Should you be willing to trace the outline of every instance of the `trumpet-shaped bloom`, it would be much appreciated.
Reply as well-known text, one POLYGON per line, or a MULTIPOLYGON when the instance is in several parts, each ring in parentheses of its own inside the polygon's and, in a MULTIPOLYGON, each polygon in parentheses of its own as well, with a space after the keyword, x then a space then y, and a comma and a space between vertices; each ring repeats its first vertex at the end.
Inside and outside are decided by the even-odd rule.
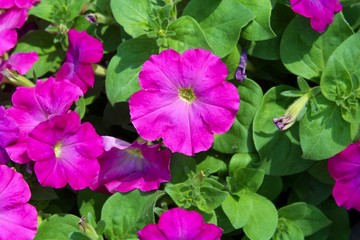
POLYGON ((100 172, 98 177, 91 188, 92 189, 96 189, 103 186, 110 192, 126 192, 131 191, 137 188, 143 191, 151 191, 159 188, 161 182, 170 182, 170 163, 171 153, 168 149, 160 150, 161 144, 158 144, 149 146, 146 142, 140 143, 136 141, 131 144, 115 138, 105 136, 104 138, 105 151, 99 158, 100 168, 100 172))
POLYGON ((29 52, 27 53, 15 53, 10 56, 9 59, 5 60, 0 59, 0 84, 3 80, 4 76, 3 72, 6 71, 15 71, 20 74, 22 75, 26 73, 33 65, 38 59, 38 54, 35 52, 29 52))
POLYGON ((95 130, 91 124, 86 122, 81 125, 79 115, 73 112, 53 117, 46 121, 39 123, 29 134, 27 145, 28 156, 35 162, 34 169, 36 175, 41 185, 57 188, 65 187, 67 183, 75 190, 84 189, 90 185, 99 172, 99 164, 96 158, 101 155, 103 151, 103 141, 101 137, 97 135, 95 130))
POLYGON ((339 0, 290 0, 291 7, 293 11, 305 17, 310 18, 310 23, 313 29, 318 32, 323 32, 327 26, 333 23, 334 13, 338 12, 342 10, 341 4, 339 0))
MULTIPOLYGON (((0 48, 0 56, 2 56, 5 52, 9 50, 15 46, 17 42, 17 33, 15 29, 21 27, 24 23, 27 17, 27 10, 21 9, 13 8, 3 12, 0 16, 0 37, 1 41, 0 48)), ((0 8, 1 10, 1 5, 0 8)))
POLYGON ((210 224, 204 223, 202 215, 200 213, 179 208, 174 208, 167 211, 160 216, 158 224, 149 224, 139 231, 138 234, 140 240, 180 240, 184 239, 189 240, 220 240, 221 235, 223 230, 214 224, 210 224))
POLYGON ((0 106, 0 164, 5 164, 9 159, 8 155, 5 150, 5 146, 6 147, 16 141, 19 135, 19 129, 14 119, 8 116, 6 109, 2 106, 0 106))
POLYGON ((28 133, 41 122, 45 121, 54 116, 63 114, 67 112, 72 104, 82 95, 82 91, 75 85, 67 81, 56 82, 54 78, 50 77, 47 81, 37 81, 35 87, 18 87, 12 97, 13 106, 8 109, 8 114, 16 120, 20 130, 20 137, 16 143, 6 148, 7 151, 13 161, 20 163, 25 163, 30 161, 26 153, 27 146, 26 142, 28 133))
POLYGON ((23 176, 12 169, 4 165, 0 165, 0 235, 0 239, 33 239, 36 233, 37 227, 37 211, 33 206, 27 203, 30 200, 31 194, 29 187, 23 178, 23 176))
POLYGON ((69 45, 66 55, 66 59, 65 62, 59 70, 56 75, 56 80, 61 80, 66 79, 79 86, 84 93, 86 93, 88 89, 94 85, 94 72, 92 68, 92 63, 96 63, 100 61, 102 57, 103 53, 103 47, 101 42, 97 39, 91 36, 84 31, 78 33, 75 29, 70 29, 68 33, 69 45))
POLYGON ((360 174, 359 176, 360 168, 360 140, 358 143, 350 144, 346 149, 334 156, 329 159, 328 164, 329 172, 336 182, 333 189, 333 195, 336 201, 339 206, 343 206, 347 209, 353 208, 360 211, 360 174))
POLYGON ((238 92, 234 85, 224 80, 228 74, 226 66, 219 57, 206 50, 200 49, 191 49, 186 51, 181 55, 173 50, 166 50, 157 55, 152 55, 149 60, 145 62, 139 75, 139 82, 142 89, 131 96, 129 104, 132 123, 142 138, 151 141, 162 138, 165 145, 173 152, 178 152, 190 155, 209 149, 213 143, 214 133, 220 134, 230 130, 240 103, 238 92))

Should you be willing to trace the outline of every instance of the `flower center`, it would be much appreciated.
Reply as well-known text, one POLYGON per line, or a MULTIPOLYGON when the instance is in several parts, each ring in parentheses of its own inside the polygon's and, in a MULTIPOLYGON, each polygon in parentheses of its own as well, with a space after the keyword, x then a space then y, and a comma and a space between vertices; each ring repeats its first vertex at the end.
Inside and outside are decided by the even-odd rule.
POLYGON ((60 156, 61 152, 61 148, 62 144, 60 140, 59 143, 58 141, 54 147, 55 156, 58 158, 60 156))
POLYGON ((196 98, 194 91, 192 88, 180 88, 179 90, 179 94, 180 98, 188 102, 188 103, 192 103, 196 98))

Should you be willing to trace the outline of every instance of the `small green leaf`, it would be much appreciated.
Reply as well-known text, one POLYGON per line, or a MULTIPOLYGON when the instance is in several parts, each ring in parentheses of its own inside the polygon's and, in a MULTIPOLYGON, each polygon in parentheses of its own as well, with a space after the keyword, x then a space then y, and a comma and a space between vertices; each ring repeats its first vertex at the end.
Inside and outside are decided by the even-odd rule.
POLYGON ((247 224, 252 213, 256 207, 257 206, 253 206, 253 203, 251 199, 248 195, 244 194, 244 195, 240 197, 236 196, 228 195, 221 205, 221 207, 235 229, 238 229, 243 227, 247 224))
POLYGON ((124 27, 125 31, 134 38, 147 33, 151 28, 149 23, 151 20, 150 14, 151 10, 150 1, 148 0, 135 0, 137 1, 129 0, 111 0, 111 6, 112 12, 117 22, 124 27))
POLYGON ((258 154, 239 153, 233 155, 230 161, 229 168, 230 177, 231 176, 233 176, 235 171, 240 168, 244 168, 254 166, 260 161, 260 158, 258 154))
POLYGON ((90 189, 84 189, 86 190, 79 191, 77 197, 77 203, 81 216, 85 216, 86 218, 90 213, 95 221, 100 219, 101 215, 101 209, 103 205, 110 196, 110 195, 97 192, 89 190, 90 189))
POLYGON ((304 240, 304 235, 300 227, 299 227, 294 223, 283 218, 280 218, 279 221, 277 229, 272 239, 275 240, 304 240))
POLYGON ((270 25, 270 19, 272 7, 271 2, 267 0, 257 0, 255 1, 251 0, 241 0, 239 1, 255 14, 255 19, 246 27, 242 33, 242 35, 245 39, 253 41, 257 41, 270 39, 276 36, 272 29, 270 25))
POLYGON ((79 223, 80 218, 70 214, 60 215, 56 214, 47 219, 43 220, 40 225, 37 231, 37 233, 34 239, 35 240, 42 240, 46 239, 48 240, 52 239, 61 240, 67 240, 69 239, 69 235, 74 232, 78 232, 81 233, 81 232, 78 226, 78 221, 79 223))
POLYGON ((207 40, 212 48, 214 53, 220 57, 223 57, 230 53, 237 43, 240 36, 240 30, 244 27, 255 17, 253 13, 237 0, 229 0, 225 1, 217 0, 207 0, 205 5, 203 0, 193 0, 189 2, 184 10, 183 15, 188 15, 197 20, 205 34, 207 40))
POLYGON ((230 190, 231 193, 236 195, 241 196, 244 189, 255 192, 258 190, 262 183, 264 178, 265 173, 263 170, 259 169, 244 168, 240 168, 235 171, 233 176, 232 177, 228 177, 227 180, 230 190))
POLYGON ((144 62, 153 54, 159 53, 155 40, 144 37, 141 37, 126 41, 119 45, 116 55, 112 57, 107 70, 105 84, 107 96, 111 104, 119 102, 127 101, 130 96, 135 92, 140 89, 138 81, 138 75, 144 62))
POLYGON ((165 193, 158 191, 147 193, 143 193, 137 190, 131 192, 123 194, 117 193, 111 196, 105 203, 102 210, 101 218, 105 223, 105 229, 104 233, 106 237, 113 240, 130 239, 137 239, 137 232, 146 225, 150 223, 154 223, 154 207, 157 200, 160 197, 165 193))
POLYGON ((175 21, 169 25, 167 31, 171 31, 175 33, 173 36, 168 36, 166 40, 167 40, 168 48, 171 48, 179 52, 183 52, 186 50, 193 48, 201 48, 210 50, 211 48, 209 44, 206 39, 205 35, 199 24, 198 24, 196 20, 189 16, 182 16, 175 21))

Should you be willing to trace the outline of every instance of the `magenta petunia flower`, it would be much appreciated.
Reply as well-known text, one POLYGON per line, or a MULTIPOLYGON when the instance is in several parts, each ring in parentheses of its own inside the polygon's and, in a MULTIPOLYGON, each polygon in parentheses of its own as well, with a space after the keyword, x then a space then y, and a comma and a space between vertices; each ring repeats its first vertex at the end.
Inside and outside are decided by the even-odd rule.
POLYGON ((11 71, 9 72, 15 71, 21 75, 24 75, 33 65, 38 59, 38 54, 35 52, 29 52, 25 53, 15 53, 10 56, 8 60, 4 60, 0 58, 0 84, 3 80, 4 78, 8 73, 6 72, 11 71))
POLYGON ((219 57, 206 50, 200 49, 186 50, 182 55, 173 50, 166 50, 157 55, 152 55, 149 60, 145 62, 139 75, 139 82, 142 89, 131 96, 129 103, 132 122, 141 137, 150 141, 162 138, 165 145, 173 152, 178 152, 189 155, 209 149, 213 143, 214 133, 220 134, 226 132, 231 127, 240 103, 238 92, 234 85, 225 81, 228 72, 226 66, 219 57))
POLYGON ((31 194, 29 187, 23 178, 23 176, 12 169, 4 165, 0 165, 0 235, 0 239, 33 239, 36 233, 37 227, 37 212, 34 206, 27 203, 30 200, 31 194))
POLYGON ((347 209, 353 208, 360 211, 360 174, 359 176, 360 168, 360 141, 359 142, 349 145, 346 149, 334 156, 329 159, 328 164, 330 175, 334 178, 336 182, 333 189, 333 196, 335 200, 339 206, 343 206, 347 209))
POLYGON ((140 143, 136 141, 131 144, 115 138, 107 136, 103 137, 105 148, 104 153, 99 157, 100 169, 99 176, 90 188, 94 190, 102 187, 103 185, 110 193, 119 192, 128 192, 137 188, 143 191, 151 191, 159 188, 161 182, 170 182, 170 164, 171 152, 167 149, 160 150, 161 144, 152 145, 148 146, 146 142, 140 143))
POLYGON ((103 151, 103 141, 101 137, 97 135, 95 130, 91 124, 86 122, 81 124, 79 115, 75 112, 72 112, 61 115, 55 116, 46 121, 39 123, 29 134, 27 145, 27 151, 30 158, 35 161, 34 168, 35 173, 41 185, 57 188, 63 188, 67 183, 75 190, 84 189, 90 185, 99 172, 99 164, 96 158, 101 155, 103 151))
POLYGON ((14 8, 25 9, 29 9, 33 7, 35 3, 40 2, 40 0, 0 0, 0 8, 5 9, 14 8))
POLYGON ((14 142, 18 139, 19 135, 19 129, 14 119, 13 118, 8 116, 6 109, 2 106, 0 106, 0 164, 5 164, 9 159, 9 157, 5 150, 5 146, 6 147, 14 142))
POLYGON ((138 236, 140 240, 179 240, 183 239, 190 240, 220 240, 223 230, 214 224, 204 223, 202 215, 200 213, 179 208, 174 208, 165 212, 160 216, 158 224, 148 224, 142 229, 138 232, 138 236))
POLYGON ((341 4, 339 0, 290 0, 291 7, 293 11, 305 17, 310 18, 310 23, 313 29, 318 32, 324 32, 325 28, 333 22, 334 13, 338 12, 342 10, 341 4))
POLYGON ((26 163, 30 161, 26 153, 27 145, 26 141, 28 133, 41 122, 45 121, 54 116, 63 114, 67 112, 72 104, 83 94, 80 88, 68 81, 57 82, 54 78, 50 77, 47 81, 42 81, 38 80, 35 87, 18 87, 12 97, 13 106, 8 109, 8 114, 16 120, 20 130, 20 136, 18 141, 14 144, 5 148, 13 161, 20 163, 26 163))
POLYGON ((101 42, 97 39, 91 36, 84 31, 78 33, 75 29, 70 29, 68 33, 69 45, 66 55, 66 59, 64 63, 59 70, 56 75, 56 79, 59 80, 67 79, 80 87, 83 92, 86 93, 88 89, 94 85, 94 72, 92 68, 92 63, 96 63, 100 61, 102 57, 103 53, 103 47, 101 42))
POLYGON ((17 33, 15 29, 21 27, 24 23, 27 17, 27 10, 22 9, 12 8, 1 13, 0 18, 0 37, 1 41, 0 48, 0 56, 1 56, 7 51, 11 49, 16 45, 17 41, 17 33))

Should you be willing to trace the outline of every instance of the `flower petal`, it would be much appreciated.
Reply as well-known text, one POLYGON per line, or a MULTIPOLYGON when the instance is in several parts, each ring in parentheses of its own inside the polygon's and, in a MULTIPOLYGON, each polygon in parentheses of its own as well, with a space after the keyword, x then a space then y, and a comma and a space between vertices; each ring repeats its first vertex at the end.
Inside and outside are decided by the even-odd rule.
POLYGON ((33 65, 38 59, 38 54, 35 52, 28 52, 26 53, 15 53, 10 56, 6 63, 6 65, 15 70, 20 74, 22 75, 26 73, 33 65))

